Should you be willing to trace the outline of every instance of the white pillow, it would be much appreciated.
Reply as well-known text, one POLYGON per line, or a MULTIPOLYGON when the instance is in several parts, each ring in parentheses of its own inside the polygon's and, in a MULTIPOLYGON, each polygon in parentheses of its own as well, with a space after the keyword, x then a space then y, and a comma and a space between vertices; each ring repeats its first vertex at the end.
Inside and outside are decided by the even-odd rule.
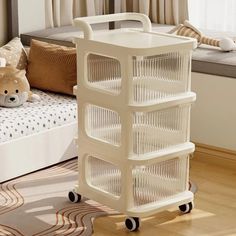
POLYGON ((16 38, 13 39, 5 45, 1 47, 0 48, 0 57, 5 58, 6 60, 6 65, 10 65, 18 69, 23 70, 21 69, 26 69, 27 65, 27 55, 21 42, 20 40, 21 39, 16 37, 16 38))

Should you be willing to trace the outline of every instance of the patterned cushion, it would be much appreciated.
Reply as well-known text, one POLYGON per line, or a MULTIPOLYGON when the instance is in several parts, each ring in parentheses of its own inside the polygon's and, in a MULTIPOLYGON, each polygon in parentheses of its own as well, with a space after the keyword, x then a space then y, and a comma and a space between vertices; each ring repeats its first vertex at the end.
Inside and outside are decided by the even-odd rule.
POLYGON ((37 88, 43 90, 73 95, 73 86, 77 84, 76 70, 76 49, 68 47, 51 44, 35 40, 32 40, 29 56, 27 75, 31 87, 37 88))
POLYGON ((7 65, 10 65, 17 68, 18 69, 26 69, 27 63, 27 55, 20 40, 20 38, 15 38, 13 39, 5 45, 0 48, 0 57, 2 57, 6 59, 7 63, 7 65))

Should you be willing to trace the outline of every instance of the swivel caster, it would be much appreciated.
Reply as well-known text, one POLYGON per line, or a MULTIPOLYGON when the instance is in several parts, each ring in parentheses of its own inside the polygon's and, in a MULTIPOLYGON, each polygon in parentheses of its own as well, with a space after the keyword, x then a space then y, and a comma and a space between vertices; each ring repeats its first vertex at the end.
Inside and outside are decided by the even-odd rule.
POLYGON ((184 204, 179 206, 180 211, 186 214, 186 213, 190 213, 193 208, 193 202, 188 202, 190 203, 184 204))
POLYGON ((68 197, 71 202, 76 203, 80 202, 81 200, 81 195, 77 193, 73 190, 74 191, 70 191, 68 194, 68 197))
POLYGON ((138 217, 129 217, 125 220, 125 224, 128 230, 131 231, 137 231, 140 225, 140 221, 138 217))

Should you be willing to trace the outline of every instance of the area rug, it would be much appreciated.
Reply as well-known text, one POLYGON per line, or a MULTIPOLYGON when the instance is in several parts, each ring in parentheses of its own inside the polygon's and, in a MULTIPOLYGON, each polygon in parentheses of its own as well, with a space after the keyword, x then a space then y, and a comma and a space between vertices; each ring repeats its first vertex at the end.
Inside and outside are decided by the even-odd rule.
MULTIPOLYGON (((43 236, 64 235, 75 236, 79 235, 84 236, 91 236, 93 231, 92 223, 95 218, 99 216, 103 216, 109 214, 118 214, 115 211, 94 201, 86 199, 76 204, 70 202, 67 197, 69 191, 72 190, 77 181, 77 159, 73 159, 71 160, 43 170, 27 175, 5 183, 0 184, 0 236, 43 236)), ((196 192, 196 185, 190 182, 189 187, 192 192, 196 192)))
POLYGON ((77 160, 75 159, 59 164, 56 166, 27 175, 5 183, 0 184, 0 236, 41 236, 64 235, 76 236, 78 235, 89 236, 93 233, 92 222, 95 217, 102 216, 109 214, 114 214, 113 210, 96 202, 86 199, 79 203, 74 204, 69 201, 67 197, 69 191, 72 190, 76 182, 78 173, 77 170, 77 160))

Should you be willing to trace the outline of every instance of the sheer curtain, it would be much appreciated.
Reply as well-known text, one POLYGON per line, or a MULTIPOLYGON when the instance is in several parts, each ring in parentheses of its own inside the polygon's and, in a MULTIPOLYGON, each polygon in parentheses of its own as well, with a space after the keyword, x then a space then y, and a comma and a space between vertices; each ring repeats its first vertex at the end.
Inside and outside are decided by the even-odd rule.
POLYGON ((116 12, 138 12, 143 13, 149 16, 152 22, 163 24, 174 24, 176 25, 183 22, 184 20, 188 19, 188 0, 115 0, 116 12))
POLYGON ((74 17, 87 16, 98 15, 107 13, 107 10, 108 0, 44 0, 45 2, 45 9, 46 27, 57 27, 67 25, 71 25, 74 17))
POLYGON ((197 27, 204 29, 209 29, 221 31, 231 31, 236 32, 236 0, 189 0, 189 19, 191 23, 197 27))
MULTIPOLYGON (((152 22, 163 24, 174 24, 176 25, 182 23, 186 19, 188 19, 188 0, 114 0, 115 8, 115 12, 138 12, 143 13, 149 16, 152 22)), ((83 16, 87 16, 104 14, 108 13, 108 8, 110 0, 45 0, 45 7, 46 27, 56 27, 66 25, 71 25, 73 18, 83 16)))

